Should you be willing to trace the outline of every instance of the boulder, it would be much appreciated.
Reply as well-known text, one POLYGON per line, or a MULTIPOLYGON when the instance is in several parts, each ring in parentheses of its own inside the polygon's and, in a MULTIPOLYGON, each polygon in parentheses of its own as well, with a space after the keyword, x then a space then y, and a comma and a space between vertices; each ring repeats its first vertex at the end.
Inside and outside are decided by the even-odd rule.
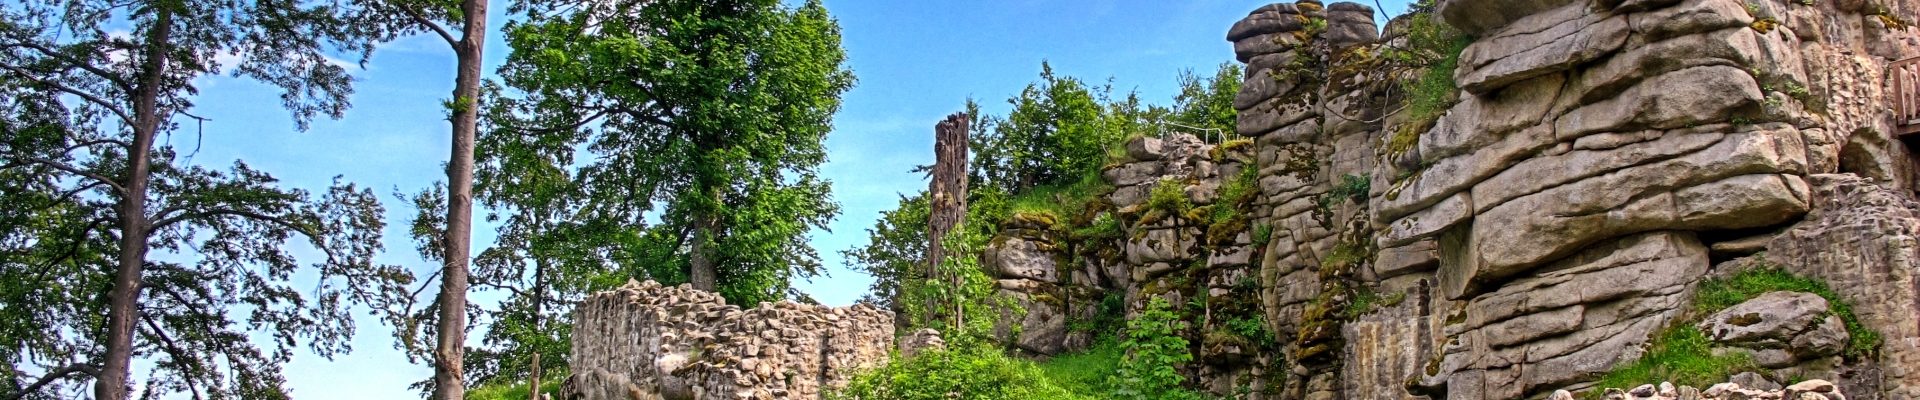
POLYGON ((1829 313, 1829 303, 1823 298, 1812 293, 1779 291, 1769 292, 1711 315, 1697 325, 1710 339, 1723 344, 1757 348, 1783 348, 1797 336, 1815 326, 1829 313))

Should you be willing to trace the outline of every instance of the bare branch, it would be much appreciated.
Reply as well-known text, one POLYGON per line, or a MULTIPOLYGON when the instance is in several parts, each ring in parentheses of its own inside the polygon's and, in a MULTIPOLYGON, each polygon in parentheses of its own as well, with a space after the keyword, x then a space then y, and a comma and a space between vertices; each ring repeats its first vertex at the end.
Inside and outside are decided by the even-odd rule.
POLYGON ((460 45, 460 41, 455 38, 450 32, 440 25, 426 18, 420 13, 410 7, 402 5, 397 7, 411 19, 418 24, 428 29, 436 34, 446 42, 451 47, 457 49, 460 45))
POLYGON ((99 368, 95 366, 87 364, 73 364, 49 371, 38 379, 32 384, 24 388, 18 392, 5 398, 5 400, 16 400, 21 399, 30 394, 37 392, 43 387, 55 381, 76 373, 91 376, 97 376, 99 368))
POLYGON ((67 147, 65 150, 69 152, 81 148, 94 146, 104 144, 112 144, 127 148, 131 148, 131 145, 127 142, 115 139, 97 139, 95 140, 91 140, 79 142, 67 147))

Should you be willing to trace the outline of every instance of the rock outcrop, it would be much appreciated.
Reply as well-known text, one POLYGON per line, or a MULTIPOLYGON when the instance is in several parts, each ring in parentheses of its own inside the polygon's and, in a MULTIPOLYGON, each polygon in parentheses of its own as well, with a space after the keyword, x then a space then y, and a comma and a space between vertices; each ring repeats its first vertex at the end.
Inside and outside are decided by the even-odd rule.
MULTIPOLYGON (((1658 385, 1649 384, 1630 389, 1609 388, 1604 391, 1604 399, 1609 400, 1808 400, 1847 400, 1841 389, 1831 382, 1816 379, 1793 384, 1785 388, 1749 388, 1733 382, 1716 384, 1704 390, 1687 386, 1677 386, 1668 382, 1663 382, 1658 385)), ((1550 400, 1575 400, 1574 394, 1563 390, 1558 390, 1546 398, 1550 400)))
POLYGON ((1839 355, 1849 343, 1849 334, 1842 319, 1831 312, 1829 302, 1815 294, 1798 292, 1771 292, 1714 314, 1695 326, 1717 344, 1749 353, 1761 368, 1789 368, 1805 362, 1839 355))
POLYGON ((1029 316, 1017 347, 1045 355, 1077 349, 1075 323, 1091 317, 1103 293, 1123 293, 1127 311, 1157 297, 1185 307, 1198 362, 1186 372, 1214 394, 1277 399, 1508 399, 1548 397, 1557 391, 1592 392, 1599 376, 1641 358, 1658 331, 1681 325, 1714 333, 1723 349, 1753 352, 1766 367, 1839 382, 1854 399, 1920 399, 1920 291, 1915 157, 1894 131, 1883 77, 1888 62, 1920 55, 1920 31, 1908 25, 1920 4, 1905 2, 1754 0, 1443 0, 1427 20, 1395 19, 1378 35, 1371 7, 1311 1, 1262 5, 1226 32, 1247 74, 1235 101, 1240 139, 1208 144, 1185 134, 1129 141, 1126 158, 1103 171, 1115 189, 1081 215, 1006 229, 987 256, 1003 287, 1046 317, 1029 316), (1842 357, 1847 331, 1819 310, 1825 299, 1782 293, 1715 315, 1689 315, 1698 282, 1730 273, 1761 252, 1769 263, 1830 285, 1886 343, 1875 356, 1842 357), (1409 29, 1429 29, 1437 21, 1471 36, 1453 69, 1433 74, 1405 64, 1409 29), (1457 90, 1448 99, 1418 98, 1404 84, 1424 76, 1448 76, 1457 90), (1105 217, 1121 226, 1111 237, 1074 234, 1105 217), (1426 117, 1402 111, 1415 102, 1452 104, 1426 117))
POLYGON ((688 286, 668 287, 649 281, 633 283, 589 297, 575 310, 571 366, 572 374, 563 387, 563 398, 595 400, 760 399, 817 398, 828 388, 844 384, 860 369, 880 365, 894 348, 893 314, 864 304, 838 308, 784 302, 766 303, 749 310, 726 304, 719 294, 692 289, 688 286))

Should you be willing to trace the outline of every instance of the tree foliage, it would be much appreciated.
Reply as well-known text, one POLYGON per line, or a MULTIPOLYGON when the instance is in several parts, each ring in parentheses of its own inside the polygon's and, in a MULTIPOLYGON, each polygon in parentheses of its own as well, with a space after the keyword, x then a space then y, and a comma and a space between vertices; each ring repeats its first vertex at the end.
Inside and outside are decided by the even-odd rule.
POLYGON ((0 5, 0 144, 0 201, 11 209, 0 221, 0 315, 10 319, 0 334, 0 360, 7 362, 0 394, 30 398, 76 397, 91 380, 96 398, 127 398, 131 360, 140 359, 153 367, 138 388, 150 398, 185 392, 195 397, 285 398, 280 367, 300 345, 326 358, 350 350, 347 340, 355 329, 349 314, 352 304, 381 305, 395 300, 410 277, 401 269, 372 262, 380 244, 382 207, 370 192, 338 179, 321 193, 283 187, 270 175, 237 161, 222 169, 203 166, 155 137, 180 131, 176 118, 190 117, 198 78, 227 73, 282 89, 281 100, 300 130, 317 114, 338 118, 347 107, 351 78, 332 55, 365 55, 382 32, 346 21, 341 4, 164 2, 28 1, 0 5), (311 271, 317 283, 294 288, 291 277, 299 270, 311 271), (254 334, 272 339, 255 344, 254 334))
POLYGON ((527 19, 505 28, 513 51, 499 75, 524 98, 500 100, 501 114, 514 116, 502 125, 585 151, 572 175, 580 183, 575 221, 627 231, 617 258, 664 282, 692 280, 697 287, 710 284, 732 302, 746 305, 785 297, 792 279, 819 273, 818 254, 806 244, 805 232, 823 227, 839 211, 817 169, 826 159, 823 143, 841 95, 854 81, 846 68, 837 24, 817 0, 790 9, 773 0, 719 1, 668 0, 591 3, 531 2, 527 19))
MULTIPOLYGON (((976 187, 995 187, 1007 193, 1015 193, 1038 186, 1068 182, 1098 168, 1106 162, 1107 149, 1128 135, 1145 131, 1135 121, 1125 120, 1128 124, 1115 123, 1119 119, 1109 118, 1107 99, 1111 92, 1111 87, 1091 88, 1079 78, 1056 76, 1050 64, 1043 62, 1040 80, 1030 84, 1017 95, 1006 100, 1012 108, 1005 117, 979 115, 976 130, 970 139, 974 156, 971 180, 976 187)), ((1116 106, 1137 105, 1137 101, 1116 106)), ((1138 100, 1130 95, 1128 100, 1138 100)))
POLYGON ((1212 135, 1217 138, 1234 135, 1237 123, 1237 112, 1232 103, 1240 90, 1242 71, 1237 63, 1227 62, 1221 64, 1211 76, 1196 75, 1192 70, 1183 71, 1178 75, 1179 91, 1175 96, 1173 108, 1167 118, 1174 128, 1189 131, 1197 135, 1212 135))
POLYGON ((881 217, 872 228, 867 229, 870 239, 866 245, 841 251, 845 258, 853 262, 853 268, 874 277, 870 292, 862 299, 893 311, 898 315, 904 315, 905 308, 901 301, 904 283, 924 273, 929 244, 928 237, 929 207, 925 194, 921 192, 910 196, 900 196, 899 204, 895 209, 882 211, 881 217))
POLYGON ((1115 388, 1111 398, 1145 400, 1197 400, 1201 396, 1181 386, 1185 378, 1179 369, 1194 359, 1188 341, 1180 335, 1186 328, 1186 323, 1182 321, 1165 299, 1156 297, 1149 300, 1147 306, 1127 323, 1126 338, 1122 345, 1125 352, 1117 372, 1108 385, 1115 388))

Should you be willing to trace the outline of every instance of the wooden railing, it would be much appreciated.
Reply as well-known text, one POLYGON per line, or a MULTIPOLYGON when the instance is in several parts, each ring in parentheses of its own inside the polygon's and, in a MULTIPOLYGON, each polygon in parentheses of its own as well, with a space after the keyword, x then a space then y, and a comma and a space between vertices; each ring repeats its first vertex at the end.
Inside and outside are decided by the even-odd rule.
POLYGON ((1893 99, 1892 103, 1895 120, 1895 129, 1898 135, 1908 135, 1920 133, 1920 57, 1916 57, 1891 63, 1889 80, 1892 86, 1890 93, 1893 99))

